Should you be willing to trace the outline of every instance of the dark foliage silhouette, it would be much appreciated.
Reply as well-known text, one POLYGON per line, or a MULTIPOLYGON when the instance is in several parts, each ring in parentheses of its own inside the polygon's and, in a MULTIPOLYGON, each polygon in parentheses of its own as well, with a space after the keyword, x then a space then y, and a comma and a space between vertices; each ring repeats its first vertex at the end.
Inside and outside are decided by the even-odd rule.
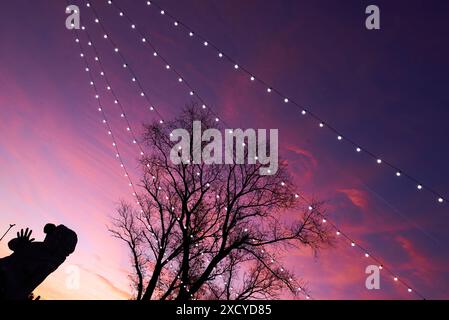
POLYGON ((0 259, 0 299, 17 300, 26 300, 33 296, 32 293, 35 288, 44 281, 46 277, 56 270, 75 249, 77 242, 77 236, 75 232, 63 225, 46 224, 44 228, 46 236, 43 242, 34 242, 35 238, 31 238, 32 231, 27 228, 17 233, 17 237, 9 241, 8 246, 13 252, 11 255, 0 259))
MULTIPOLYGON (((278 171, 273 175, 259 176, 260 164, 173 164, 168 156, 175 142, 170 141, 170 131, 182 127, 192 134, 192 120, 201 120, 203 130, 217 127, 215 117, 196 105, 186 106, 180 117, 162 126, 156 123, 145 126, 144 142, 147 148, 146 155, 142 160, 143 175, 141 182, 143 191, 136 196, 141 206, 134 207, 125 201, 121 203, 110 227, 112 235, 124 241, 131 252, 133 271, 132 276, 137 300, 160 299, 186 300, 191 299, 258 299, 277 298, 285 291, 297 296, 299 286, 305 287, 304 280, 296 276, 293 272, 282 267, 277 262, 288 249, 303 247, 311 248, 315 253, 332 243, 332 237, 329 229, 317 211, 322 204, 317 202, 311 209, 301 206, 295 194, 295 190, 287 171, 286 164, 281 162, 278 171)), ((193 148, 191 144, 190 151, 192 158, 193 148)))

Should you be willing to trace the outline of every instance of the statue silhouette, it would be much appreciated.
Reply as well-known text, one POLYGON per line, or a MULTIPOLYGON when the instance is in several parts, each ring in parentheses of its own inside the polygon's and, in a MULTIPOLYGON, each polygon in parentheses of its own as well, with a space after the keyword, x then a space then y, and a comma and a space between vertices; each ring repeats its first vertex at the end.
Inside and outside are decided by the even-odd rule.
POLYGON ((8 246, 14 252, 9 256, 0 259, 0 300, 24 300, 28 298, 35 288, 43 282, 47 276, 56 270, 75 249, 77 242, 77 237, 76 233, 63 225, 46 224, 44 230, 46 235, 43 242, 34 242, 35 238, 30 238, 32 231, 28 229, 17 232, 17 237, 8 242, 8 246))

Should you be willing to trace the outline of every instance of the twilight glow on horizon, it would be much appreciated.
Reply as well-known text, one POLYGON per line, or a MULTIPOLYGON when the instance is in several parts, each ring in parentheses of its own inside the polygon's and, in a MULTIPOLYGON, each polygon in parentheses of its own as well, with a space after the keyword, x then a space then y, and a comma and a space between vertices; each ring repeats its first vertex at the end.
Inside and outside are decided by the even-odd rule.
MULTIPOLYGON (((143 1, 115 0, 129 15, 147 38, 142 39, 106 0, 91 0, 109 33, 129 64, 124 67, 83 1, 70 1, 81 8, 81 22, 89 31, 105 69, 135 134, 139 138, 146 123, 175 118, 186 104, 196 101, 183 84, 187 81, 224 122, 234 128, 271 128, 279 130, 279 155, 287 164, 293 180, 302 194, 323 201, 329 218, 361 246, 428 299, 449 299, 449 204, 426 190, 427 186, 444 196, 449 194, 449 125, 449 43, 449 3, 438 1, 411 1, 404 5, 383 0, 375 1, 382 11, 381 30, 370 31, 365 28, 365 3, 332 0, 266 1, 164 0, 157 2, 211 43, 196 38, 143 1), (298 102, 343 134, 343 138, 322 127, 308 114, 304 115, 291 101, 298 102), (144 45, 150 40, 170 65, 163 65, 144 45), (344 141, 348 137, 382 159, 378 161, 344 141), (147 94, 144 98, 126 69, 133 68, 147 94), (212 48, 213 43, 239 64, 230 64, 212 48), (414 183, 389 168, 388 162, 419 181, 414 183), (250 78, 244 70, 265 81, 268 87, 250 78), (156 106, 160 115, 149 110, 146 97, 156 106), (274 89, 282 91, 288 98, 279 98, 274 89), (173 68, 183 75, 181 79, 173 73, 173 68)), ((98 109, 88 74, 72 31, 65 29, 65 1, 39 1, 18 0, 0 5, 0 237, 11 223, 17 225, 0 243, 0 258, 10 254, 7 243, 20 228, 30 227, 37 241, 44 239, 43 226, 49 222, 66 225, 78 233, 78 246, 57 271, 49 276, 35 292, 45 299, 131 299, 132 291, 128 275, 132 268, 128 249, 107 231, 120 200, 132 200, 131 192, 98 109), (67 288, 67 274, 74 265, 80 271, 79 288, 67 288)), ((418 299, 387 273, 381 272, 381 290, 367 290, 365 268, 374 262, 346 241, 337 241, 335 247, 321 251, 316 257, 310 250, 292 249, 281 262, 305 281, 315 299, 418 299)), ((102 86, 100 94, 106 97, 102 104, 130 177, 137 185, 141 174, 138 163, 139 151, 121 117, 122 111, 102 86)), ((85 35, 79 30, 80 39, 93 70, 99 73, 85 35)))

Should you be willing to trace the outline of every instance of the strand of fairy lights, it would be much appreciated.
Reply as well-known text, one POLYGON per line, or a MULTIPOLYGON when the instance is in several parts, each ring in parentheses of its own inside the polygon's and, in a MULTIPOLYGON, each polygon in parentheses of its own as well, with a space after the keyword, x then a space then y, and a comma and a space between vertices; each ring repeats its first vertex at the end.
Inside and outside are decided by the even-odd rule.
MULTIPOLYGON (((115 53, 121 52, 116 45, 111 36, 108 35, 104 26, 100 22, 98 16, 94 10, 95 17, 94 22, 100 24, 101 28, 104 33, 103 38, 109 40, 113 47, 115 53)), ((139 84, 139 88, 143 93, 145 92, 142 86, 138 80, 136 75, 129 66, 123 54, 119 54, 121 59, 124 67, 128 69, 133 76, 132 81, 139 84)), ((312 299, 311 295, 307 291, 304 287, 298 286, 297 290, 303 294, 308 299, 312 299)), ((99 54, 94 45, 89 35, 88 36, 89 41, 88 45, 93 47, 96 55, 96 61, 100 62, 99 54)), ((102 76, 106 79, 106 75, 103 68, 100 74, 102 76)), ((106 81, 107 86, 111 88, 107 90, 113 92, 112 87, 110 87, 110 82, 106 81)), ((87 33, 87 28, 84 25, 81 29, 87 33)), ((276 261, 270 256, 271 263, 276 261)), ((157 109, 153 106, 150 110, 154 111, 157 109)), ((277 269, 284 270, 284 267, 281 266, 277 269)), ((86 6, 93 8, 88 2, 86 6)), ((123 110, 122 116, 126 117, 126 112, 125 114, 123 110)), ((129 120, 128 122, 127 120, 128 128, 130 128, 129 120)), ((161 125, 163 122, 163 118, 160 121, 161 125)), ((137 139, 134 139, 133 142, 136 143, 137 139)), ((116 96, 113 97, 118 101, 116 96)), ((143 96, 145 94, 140 94, 143 96)), ((202 101, 201 97, 199 97, 201 100, 202 101)))
MULTIPOLYGON (((133 139, 133 143, 138 145, 141 155, 144 155, 143 149, 138 141, 135 136, 132 129, 123 106, 115 93, 113 88, 109 80, 106 72, 102 64, 99 53, 87 30, 86 26, 82 26, 82 30, 86 32, 87 37, 88 41, 87 43, 89 47, 91 47, 94 52, 95 56, 94 60, 97 62, 100 68, 100 76, 103 78, 106 85, 106 90, 108 90, 111 94, 114 99, 114 103, 120 106, 121 112, 121 118, 125 119, 127 125, 126 130, 131 134, 133 139)), ((298 286, 297 290, 304 293, 306 299, 312 299, 311 295, 302 287, 298 286)), ((277 262, 276 260, 262 249, 262 253, 265 252, 268 256, 271 263, 277 262)), ((275 268, 279 270, 279 271, 283 272, 284 268, 281 265, 275 268)), ((82 50, 80 55, 84 60, 86 57, 82 50)), ((95 85, 92 80, 89 85, 93 86, 95 85)), ((108 133, 113 132, 108 130, 108 133)), ((289 279, 290 282, 294 279, 289 279)))
MULTIPOLYGON (((115 103, 119 105, 122 112, 121 117, 125 119, 127 124, 127 131, 133 134, 130 124, 123 107, 115 94, 110 82, 104 69, 101 63, 101 58, 100 60, 99 54, 85 26, 83 25, 82 30, 86 31, 87 36, 88 40, 88 46, 92 47, 95 54, 94 60, 97 61, 100 67, 100 75, 105 79, 106 89, 112 94, 115 103)), ((305 289, 299 286, 298 291, 303 293, 307 299, 312 299, 311 295, 307 293, 305 289)), ((134 135, 133 136, 133 143, 137 144, 141 151, 141 155, 143 155, 142 149, 140 145, 137 141, 134 135)), ((274 258, 270 256, 270 260, 272 263, 275 262, 274 258)), ((85 58, 84 52, 81 52, 81 58, 85 58)), ((285 269, 281 266, 277 268, 281 271, 285 269)), ((90 84, 92 87, 95 83, 91 80, 90 84)), ((111 132, 109 129, 107 133, 111 132)), ((181 283, 182 285, 182 281, 180 279, 181 283)), ((101 112, 100 106, 99 109, 101 112)), ((126 64, 123 65, 126 66, 126 64)), ((135 195, 135 193, 132 194, 135 195)))
MULTIPOLYGON (((336 236, 341 237, 349 241, 351 247, 356 247, 362 251, 365 258, 369 258, 378 264, 379 270, 384 270, 389 273, 393 281, 401 284, 407 288, 408 293, 414 293, 422 299, 426 298, 414 288, 401 278, 394 272, 388 267, 383 264, 379 258, 375 256, 369 251, 359 244, 354 240, 348 234, 344 232, 335 224, 326 217, 321 211, 317 210, 311 206, 307 208, 310 210, 315 210, 322 218, 322 223, 326 223, 330 225, 334 229, 336 236)), ((305 197, 299 194, 295 194, 295 197, 303 199, 305 202, 309 202, 305 197)))
MULTIPOLYGON (((119 16, 127 19, 130 24, 131 30, 135 31, 139 34, 140 40, 143 45, 147 45, 151 50, 152 56, 159 59, 163 63, 164 67, 167 71, 172 71, 176 76, 179 83, 187 87, 189 95, 198 99, 201 104, 203 109, 207 109, 207 106, 204 99, 194 90, 192 85, 185 79, 177 69, 173 68, 166 58, 160 54, 160 53, 153 44, 148 37, 145 37, 143 33, 136 26, 132 21, 129 16, 122 11, 118 8, 119 12, 119 16)), ((89 2, 85 2, 87 7, 91 8, 92 12, 95 17, 94 22, 100 25, 101 30, 104 34, 103 37, 108 40, 115 46, 115 42, 111 38, 99 17, 97 12, 93 5, 92 6, 89 2)), ((219 122, 220 120, 217 114, 214 110, 209 108, 212 114, 216 117, 214 121, 219 122)), ((114 48, 115 52, 119 54, 123 59, 123 55, 117 47, 114 48)), ((112 1, 108 1, 108 4, 112 4, 112 1)))
MULTIPOLYGON (((125 58, 123 54, 112 38, 110 37, 103 24, 99 22, 98 17, 93 21, 98 24, 99 24, 103 32, 103 38, 109 41, 113 49, 114 53, 118 55, 121 60, 123 68, 127 69, 131 76, 131 81, 136 84, 139 91, 140 96, 144 98, 148 105, 149 110, 156 113, 159 118, 159 123, 163 125, 163 117, 155 106, 150 100, 147 91, 143 87, 141 82, 134 71, 130 64, 127 63, 125 58)), ((85 26, 81 29, 86 32, 89 39, 90 39, 90 35, 89 35, 85 26)), ((92 8, 88 2, 85 6, 91 7, 94 12, 93 6, 92 8)))
MULTIPOLYGON (((85 70, 89 73, 90 80, 89 84, 94 88, 95 97, 98 102, 98 111, 102 112, 103 118, 102 123, 106 124, 108 135, 112 137, 113 145, 116 151, 116 157, 119 159, 120 165, 123 169, 125 173, 125 177, 128 177, 129 186, 133 188, 133 192, 132 195, 136 197, 137 195, 132 181, 125 166, 114 135, 107 119, 104 111, 99 100, 99 94, 92 75, 91 70, 79 38, 77 32, 75 41, 79 44, 80 50, 80 55, 83 59, 86 66, 85 70)), ((107 80, 107 76, 102 66, 100 74, 103 78, 104 77, 107 87, 106 89, 112 93, 113 91, 109 81, 107 80)), ((88 45, 92 47, 96 55, 95 57, 95 61, 99 62, 101 61, 97 51, 90 37, 88 35, 88 45)), ((142 149, 139 143, 135 138, 135 136, 132 137, 134 138, 133 142, 139 145, 140 151, 142 149)), ((133 132, 130 130, 128 130, 130 124, 128 120, 127 122, 128 126, 126 131, 133 132)), ((141 205, 141 212, 143 208, 140 201, 138 199, 137 204, 141 205)), ((113 95, 115 101, 118 101, 116 95, 113 95)), ((83 25, 82 30, 86 31, 86 27, 83 25)), ((122 111, 121 118, 124 113, 124 109, 121 108, 122 111)), ((183 284, 181 279, 179 283, 183 284)), ((142 150, 141 153, 142 156, 142 150)))
MULTIPOLYGON (((105 78, 105 80, 107 87, 106 89, 112 93, 117 105, 118 103, 121 107, 122 111, 121 117, 123 117, 127 120, 127 124, 128 124, 127 130, 130 131, 130 124, 126 117, 126 114, 123 109, 117 97, 113 92, 114 92, 109 81, 107 80, 107 76, 104 70, 105 69, 101 67, 100 72, 101 70, 100 75, 105 78)), ((88 45, 92 47, 94 51, 96 56, 95 59, 98 63, 101 63, 98 52, 95 47, 89 35, 88 36, 88 45)), ((306 293, 305 289, 301 287, 298 287, 298 291, 303 292, 306 298, 307 299, 311 299, 311 298, 310 294, 306 293)), ((124 66, 128 67, 127 66, 126 61, 123 55, 121 55, 121 57, 124 61, 123 67, 124 66)), ((81 29, 87 32, 87 30, 85 26, 84 25, 81 29)), ((281 265, 278 269, 280 270, 284 270, 284 269, 281 265)), ((136 79, 134 72, 133 74, 133 79, 136 79)), ((136 143, 137 140, 134 138, 133 143, 136 143)), ((273 258, 269 259, 273 262, 275 262, 273 258)), ((114 46, 114 47, 118 49, 116 46, 114 46)), ((113 51, 118 52, 118 50, 113 51)), ((106 37, 103 38, 107 38, 107 35, 106 37)), ((143 89, 142 87, 139 88, 143 89)), ((139 145, 138 141, 137 144, 139 145)), ((91 84, 92 86, 92 81, 91 84)), ((141 153, 142 155, 142 150, 141 153)))
MULTIPOLYGON (((356 246, 360 249, 365 252, 365 257, 370 257, 377 262, 381 261, 368 252, 361 246, 351 239, 348 235, 344 233, 333 223, 329 223, 336 231, 336 235, 343 235, 343 237, 350 241, 352 248, 356 246)), ((384 269, 393 276, 393 280, 402 284, 406 287, 408 292, 414 292, 420 297, 424 299, 424 297, 415 290, 404 281, 397 276, 388 268, 381 264, 378 264, 380 268, 384 269)), ((161 56, 147 38, 143 37, 143 34, 139 32, 140 36, 146 41, 141 41, 149 44, 156 54, 153 54, 158 57, 169 67, 168 61, 161 56)), ((128 21, 132 23, 132 20, 119 8, 115 4, 115 6, 119 11, 119 16, 126 17, 128 21)), ((88 2, 86 5, 92 8, 95 16, 95 22, 102 25, 98 17, 98 15, 91 5, 88 2)), ((324 214, 317 210, 315 211, 323 217, 323 223, 330 221, 326 219, 324 214)), ((299 197, 307 203, 310 203, 305 197, 295 194, 295 197, 299 197)), ((136 24, 131 24, 131 29, 138 31, 136 24)), ((178 73, 173 67, 172 69, 177 76, 181 77, 180 73, 178 73)), ((195 94, 199 100, 203 102, 204 101, 195 91, 195 94)), ((189 85, 187 86, 192 90, 189 94, 193 95, 192 92, 194 92, 189 85)), ((108 4, 112 4, 112 1, 108 1, 108 4)), ((205 104, 203 104, 203 108, 206 108, 205 104)), ((215 120, 218 121, 218 116, 215 120)), ((103 28, 104 31, 104 25, 103 28)), ((311 206, 308 207, 311 208, 311 206)))
MULTIPOLYGON (((351 244, 356 246, 363 251, 365 251, 365 255, 368 255, 368 257, 372 257, 373 261, 379 262, 379 259, 375 258, 372 254, 368 253, 363 247, 359 245, 355 242, 346 234, 341 232, 337 227, 337 226, 331 223, 330 225, 335 229, 337 235, 344 235, 346 239, 350 240, 351 244)), ((400 282, 407 287, 408 292, 415 292, 422 298, 424 297, 417 292, 417 291, 412 288, 404 281, 399 281, 399 279, 389 268, 385 268, 385 266, 381 265, 383 269, 384 269, 392 275, 394 280, 400 282)), ((119 12, 119 16, 126 17, 131 24, 131 29, 139 31, 136 26, 132 21, 124 11, 120 9, 116 4, 115 6, 119 12)), ((155 48, 150 41, 146 40, 146 42, 150 44, 151 48, 156 52, 157 52, 155 48)), ((158 55, 164 63, 168 63, 166 59, 164 59, 159 53, 158 55)), ((301 198, 307 203, 311 203, 307 199, 301 196, 301 198)), ((199 97, 200 101, 204 101, 197 92, 195 96, 199 97)), ((143 40, 144 39, 143 34, 139 33, 143 40)), ((175 71, 176 75, 181 76, 178 72, 175 71)), ((112 4, 112 1, 108 1, 108 4, 112 4)), ((325 219, 323 214, 317 210, 323 217, 325 219)), ((173 70, 177 70, 174 67, 173 70)), ((191 89, 191 87, 188 88, 191 89)))
MULTIPOLYGON (((110 93, 114 101, 114 104, 118 105, 121 112, 120 117, 125 121, 126 125, 125 131, 131 135, 132 139, 132 143, 137 145, 139 149, 141 157, 144 153, 144 152, 142 147, 136 136, 125 111, 125 109, 121 101, 117 96, 114 90, 105 70, 103 66, 102 60, 100 58, 99 53, 97 49, 94 45, 90 36, 86 28, 83 26, 82 30, 84 30, 86 34, 88 41, 88 46, 92 47, 92 49, 95 55, 94 59, 97 63, 99 67, 100 71, 100 75, 104 82, 106 86, 106 90, 110 93)), ((122 66, 126 68, 126 63, 122 66)), ((93 85, 93 82, 90 82, 90 85, 93 85)), ((80 54, 83 56, 83 53, 80 54)))
MULTIPOLYGON (((90 81, 89 84, 93 88, 95 100, 97 101, 97 110, 101 113, 102 117, 102 122, 106 127, 107 132, 110 137, 112 141, 112 145, 114 149, 116 157, 120 164, 120 166, 124 172, 124 176, 128 179, 128 184, 132 189, 132 196, 137 198, 137 195, 134 184, 131 179, 129 172, 126 167, 119 149, 118 144, 105 112, 100 100, 100 96, 88 61, 82 45, 79 38, 77 30, 75 32, 75 41, 78 45, 80 50, 80 55, 84 62, 85 66, 85 71, 88 73, 90 81)), ((137 203, 140 204, 139 200, 137 203)))
MULTIPOLYGON (((442 203, 448 201, 448 197, 443 197, 443 195, 432 188, 422 183, 417 179, 411 175, 405 172, 393 164, 384 160, 380 157, 357 143, 349 137, 341 133, 334 127, 317 115, 311 111, 309 107, 306 107, 298 103, 281 92, 281 91, 270 85, 243 66, 237 63, 235 59, 226 54, 216 45, 201 35, 196 33, 191 27, 182 22, 173 15, 168 12, 155 1, 146 1, 147 7, 154 7, 158 10, 160 14, 171 20, 172 24, 175 28, 182 27, 187 31, 189 38, 197 38, 203 46, 215 50, 219 59, 226 60, 232 65, 235 70, 239 70, 247 74, 251 82, 257 82, 263 86, 267 93, 273 93, 278 95, 285 104, 290 103, 299 108, 302 116, 310 115, 318 124, 319 128, 326 128, 333 132, 336 136, 338 141, 345 141, 354 147, 357 153, 364 153, 374 159, 378 165, 383 164, 393 170, 396 177, 405 177, 414 183, 418 191, 426 190, 435 196, 438 203, 442 203)), ((119 9, 115 2, 107 1, 109 5, 112 4, 119 9)))

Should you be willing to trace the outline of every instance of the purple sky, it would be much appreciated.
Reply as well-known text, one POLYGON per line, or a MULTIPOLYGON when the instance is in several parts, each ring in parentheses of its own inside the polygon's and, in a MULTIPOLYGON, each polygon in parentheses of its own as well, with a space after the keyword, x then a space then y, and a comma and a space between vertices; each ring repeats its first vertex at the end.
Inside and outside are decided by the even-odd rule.
MULTIPOLYGON (((381 8, 381 31, 365 30, 365 1, 186 1, 164 0, 158 2, 171 13, 213 42, 255 75, 312 110, 344 134, 444 195, 449 195, 448 145, 449 121, 449 3, 441 1, 374 1, 381 8)), ((126 249, 108 234, 106 227, 118 201, 128 197, 129 191, 98 113, 79 52, 71 32, 65 29, 64 1, 35 1, 15 0, 0 6, 0 231, 10 223, 33 228, 39 240, 43 235, 42 228, 46 222, 63 223, 77 231, 80 241, 77 250, 66 262, 81 268, 81 290, 67 290, 64 285, 66 275, 64 265, 42 285, 39 292, 46 298, 126 298, 129 291, 127 273, 129 261, 126 249)), ((280 128, 280 155, 288 161, 299 190, 326 201, 330 218, 428 298, 449 298, 449 234, 448 203, 438 204, 434 196, 425 191, 417 192, 416 186, 364 155, 358 155, 351 147, 300 114, 292 104, 287 104, 258 84, 251 83, 246 75, 218 58, 215 51, 202 45, 142 1, 115 0, 133 19, 166 58, 226 122, 235 128, 280 128)), ((316 299, 397 299, 416 298, 385 275, 381 279, 381 291, 365 290, 365 267, 371 262, 342 241, 336 248, 321 253, 317 260, 307 251, 291 252, 284 263, 307 280, 316 299)), ((190 99, 186 90, 139 41, 137 35, 106 1, 93 0, 94 5, 106 27, 141 80, 151 100, 166 119, 173 118, 190 99)), ((108 43, 85 6, 80 6, 82 20, 91 32, 107 72, 135 130, 141 132, 141 123, 155 120, 108 43)), ((133 179, 138 180, 137 150, 132 144, 116 107, 109 98, 103 102, 133 179)), ((9 253, 4 240, 0 245, 1 256, 9 253)), ((93 65, 92 53, 88 50, 88 57, 93 65)))

